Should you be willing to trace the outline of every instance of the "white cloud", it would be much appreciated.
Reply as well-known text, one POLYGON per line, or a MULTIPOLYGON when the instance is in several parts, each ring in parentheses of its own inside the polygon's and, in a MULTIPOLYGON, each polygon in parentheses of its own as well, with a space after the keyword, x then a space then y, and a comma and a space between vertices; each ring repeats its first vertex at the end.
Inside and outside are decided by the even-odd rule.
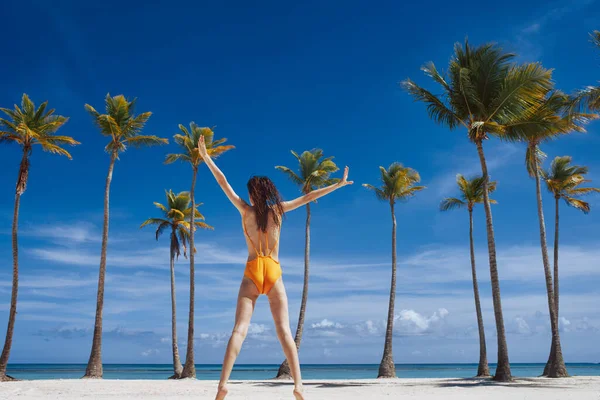
POLYGON ((371 320, 368 320, 364 322, 356 325, 355 328, 358 333, 362 335, 366 334, 367 335, 379 335, 382 330, 378 327, 376 323, 371 320))
POLYGON ((40 225, 35 225, 20 232, 20 235, 47 239, 60 244, 101 242, 101 234, 94 224, 83 222, 76 222, 78 223, 62 224, 40 225))
POLYGON ((317 323, 313 323, 311 326, 316 329, 323 328, 332 328, 339 329, 344 328, 344 326, 338 323, 331 321, 327 319, 323 319, 322 321, 317 323))
POLYGON ((571 322, 567 319, 564 317, 560 317, 559 320, 559 327, 563 330, 567 332, 571 331, 570 330, 571 322))
POLYGON ((251 336, 258 336, 263 334, 268 331, 269 331, 269 328, 263 324, 251 323, 250 324, 248 328, 248 335, 251 336))
POLYGON ((522 317, 515 317, 513 321, 514 327, 513 332, 516 333, 526 335, 531 334, 531 329, 529 325, 526 320, 522 317))
POLYGON ((396 332, 402 335, 419 335, 431 333, 435 330, 440 328, 449 313, 447 309, 441 308, 431 315, 432 316, 427 317, 413 310, 402 310, 394 319, 395 324, 394 329, 396 332))
POLYGON ((141 355, 145 357, 151 356, 152 355, 156 355, 160 353, 161 352, 157 349, 148 349, 146 350, 141 352, 141 355))

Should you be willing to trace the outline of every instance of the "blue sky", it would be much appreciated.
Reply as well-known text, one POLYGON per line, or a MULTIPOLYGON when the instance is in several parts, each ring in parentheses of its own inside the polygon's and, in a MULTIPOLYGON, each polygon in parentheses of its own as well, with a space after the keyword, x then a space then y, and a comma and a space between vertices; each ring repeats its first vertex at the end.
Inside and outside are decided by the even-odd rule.
MULTIPOLYGON (((429 59, 442 68, 448 62, 454 42, 468 38, 476 44, 493 40, 518 53, 520 61, 539 61, 553 69, 557 86, 567 92, 599 81, 600 53, 588 42, 588 33, 599 28, 599 1, 527 2, 506 1, 490 4, 471 2, 315 2, 210 3, 172 2, 168 7, 136 2, 11 2, 4 7, 3 46, 7 58, 0 66, 4 78, 0 106, 9 107, 26 91, 37 104, 47 99, 59 114, 71 117, 60 133, 73 136, 83 144, 72 149, 72 161, 38 151, 33 154, 28 188, 22 199, 20 225, 21 265, 19 311, 11 362, 86 362, 91 344, 99 254, 104 181, 109 159, 103 148, 106 143, 82 107, 86 102, 101 110, 106 92, 138 98, 138 111, 153 111, 145 133, 171 138, 180 123, 215 127, 217 137, 227 137, 237 148, 217 161, 241 195, 251 174, 269 174, 288 200, 299 193, 273 166, 295 166, 289 150, 301 151, 317 147, 351 168, 350 175, 357 183, 377 183, 379 166, 399 161, 418 170, 428 189, 397 208, 399 268, 395 349, 396 363, 477 362, 478 350, 468 257, 467 214, 460 212, 442 214, 436 210, 442 197, 456 194, 454 175, 479 173, 477 155, 462 131, 450 132, 430 121, 422 104, 415 104, 396 84, 406 77, 429 84, 418 68, 429 59)), ((301 360, 305 363, 378 363, 381 356, 390 277, 390 209, 357 184, 326 197, 313 207, 311 285, 301 360)), ((189 190, 191 171, 186 165, 162 165, 163 157, 176 147, 128 150, 116 164, 111 195, 111 219, 106 288, 104 358, 107 363, 169 363, 170 322, 167 238, 155 242, 152 230, 138 230, 141 221, 158 213, 151 202, 164 202, 164 189, 189 190)), ((534 183, 526 176, 523 146, 493 142, 485 143, 492 177, 498 181, 494 213, 504 310, 511 361, 545 361, 549 347, 549 329, 535 209, 534 183)), ((196 193, 208 222, 217 229, 197 234, 197 363, 220 363, 233 320, 236 296, 246 251, 238 213, 227 201, 206 169, 201 169, 196 193)), ((561 206, 561 309, 565 360, 600 362, 596 341, 600 325, 598 198, 590 198, 594 209, 589 216, 561 206)), ((10 226, 20 150, 4 144, 0 151, 0 332, 4 332, 10 295, 10 226)), ((294 329, 302 284, 304 211, 289 214, 281 240, 282 261, 294 329)), ((259 301, 247 342, 238 361, 242 363, 278 363, 282 358, 264 296, 259 301)), ((575 135, 543 147, 551 157, 568 154, 591 169, 590 178, 599 184, 600 123, 590 125, 588 135, 575 135)), ((476 246, 490 361, 495 361, 495 340, 482 210, 476 210, 476 246)), ((184 355, 189 269, 182 258, 177 265, 178 326, 184 355)), ((544 195, 550 241, 553 221, 552 198, 544 195)))

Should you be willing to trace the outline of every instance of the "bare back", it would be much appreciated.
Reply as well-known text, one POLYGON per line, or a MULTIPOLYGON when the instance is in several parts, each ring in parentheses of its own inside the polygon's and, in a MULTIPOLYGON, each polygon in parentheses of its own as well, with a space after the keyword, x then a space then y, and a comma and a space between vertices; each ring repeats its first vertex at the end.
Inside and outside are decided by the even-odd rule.
POLYGON ((251 261, 257 257, 257 251, 264 255, 270 254, 273 259, 277 261, 279 260, 279 242, 281 230, 281 226, 279 226, 273 221, 272 212, 270 214, 266 234, 258 229, 255 212, 253 207, 249 206, 242 215, 242 225, 245 229, 246 235, 245 235, 248 251, 248 261, 251 261))

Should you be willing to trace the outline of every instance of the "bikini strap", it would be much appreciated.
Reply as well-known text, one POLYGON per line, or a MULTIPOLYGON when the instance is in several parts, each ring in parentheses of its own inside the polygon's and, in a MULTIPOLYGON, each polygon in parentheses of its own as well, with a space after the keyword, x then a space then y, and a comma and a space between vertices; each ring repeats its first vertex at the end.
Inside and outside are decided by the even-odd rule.
MULTIPOLYGON (((278 240, 276 240, 273 247, 269 252, 268 256, 270 257, 272 254, 274 250, 277 246, 278 242, 278 240)), ((268 237, 267 239, 267 244, 268 242, 268 237)))
MULTIPOLYGON (((243 229, 246 236, 250 242, 258 257, 260 254, 251 238, 250 237, 247 231, 245 222, 246 212, 244 212, 242 216, 242 219, 243 229)), ((262 246, 261 248, 261 253, 262 251, 262 246)))

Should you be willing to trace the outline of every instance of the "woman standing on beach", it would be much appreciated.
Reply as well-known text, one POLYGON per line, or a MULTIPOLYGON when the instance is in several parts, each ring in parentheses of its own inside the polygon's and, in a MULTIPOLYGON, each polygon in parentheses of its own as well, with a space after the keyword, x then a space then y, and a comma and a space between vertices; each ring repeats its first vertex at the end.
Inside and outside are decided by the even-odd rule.
POLYGON ((237 208, 242 217, 242 223, 248 248, 248 259, 239 291, 234 328, 226 350, 216 400, 223 400, 228 393, 227 384, 233 366, 246 336, 258 295, 265 294, 268 298, 277 334, 290 367, 295 387, 293 393, 297 400, 304 400, 303 390, 297 349, 290 330, 287 295, 281 276, 282 272, 279 262, 279 240, 283 215, 353 182, 348 180, 348 166, 344 172, 343 178, 339 183, 317 190, 291 201, 282 201, 279 193, 271 180, 266 177, 252 177, 248 182, 250 205, 241 199, 230 186, 224 175, 207 153, 203 137, 201 137, 198 146, 200 154, 231 203, 237 208))

